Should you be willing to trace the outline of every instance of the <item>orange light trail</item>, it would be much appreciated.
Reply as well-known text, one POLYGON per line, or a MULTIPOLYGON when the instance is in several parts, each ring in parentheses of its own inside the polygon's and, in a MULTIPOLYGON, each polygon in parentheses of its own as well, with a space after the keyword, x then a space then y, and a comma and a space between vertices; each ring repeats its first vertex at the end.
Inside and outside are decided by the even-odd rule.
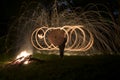
POLYGON ((51 28, 45 27, 41 27, 34 30, 31 36, 31 42, 34 47, 39 50, 59 50, 57 46, 56 46, 48 40, 48 36, 50 31, 55 30, 55 29, 62 30, 64 31, 67 38, 66 47, 65 46, 65 51, 86 51, 88 50, 93 46, 94 40, 93 34, 88 30, 81 25, 77 25, 79 26, 71 26, 55 27, 49 27, 51 28))

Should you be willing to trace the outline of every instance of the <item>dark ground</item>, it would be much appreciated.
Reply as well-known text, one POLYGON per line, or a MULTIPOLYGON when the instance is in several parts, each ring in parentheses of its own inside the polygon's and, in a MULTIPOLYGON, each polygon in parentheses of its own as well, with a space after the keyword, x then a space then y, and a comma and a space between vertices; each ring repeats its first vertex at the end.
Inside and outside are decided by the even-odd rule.
POLYGON ((38 59, 44 60, 44 62, 33 62, 27 65, 19 65, 9 66, 4 63, 1 62, 0 71, 0 80, 94 80, 92 79, 99 80, 120 80, 120 75, 119 77, 120 71, 120 56, 112 55, 105 55, 87 56, 65 56, 62 60, 59 56, 53 55, 42 55, 38 54, 34 56, 34 57, 38 59))

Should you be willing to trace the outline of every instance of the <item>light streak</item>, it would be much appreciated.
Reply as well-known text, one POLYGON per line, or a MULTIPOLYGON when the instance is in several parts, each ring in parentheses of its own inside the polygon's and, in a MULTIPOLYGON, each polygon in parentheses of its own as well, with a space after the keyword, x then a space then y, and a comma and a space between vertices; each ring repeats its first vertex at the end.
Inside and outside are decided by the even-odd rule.
POLYGON ((12 63, 15 64, 28 64, 29 62, 29 58, 32 53, 26 51, 22 51, 19 55, 18 54, 14 62, 12 63))
POLYGON ((39 50, 59 50, 58 47, 58 46, 60 42, 60 40, 59 42, 60 38, 62 38, 62 36, 65 37, 63 36, 67 37, 67 41, 65 45, 66 45, 65 50, 66 51, 86 51, 88 50, 93 46, 94 42, 94 38, 92 33, 81 25, 77 25, 79 26, 71 26, 55 27, 49 27, 51 28, 45 27, 41 27, 34 30, 31 36, 31 42, 34 47, 39 50), (43 32, 41 34, 37 33, 39 32, 43 32), (57 39, 56 40, 54 39, 55 37, 55 35, 57 39), (64 35, 62 33, 63 31, 64 35), (53 39, 52 41, 50 40, 53 39), (53 34, 54 33, 56 34, 53 34))

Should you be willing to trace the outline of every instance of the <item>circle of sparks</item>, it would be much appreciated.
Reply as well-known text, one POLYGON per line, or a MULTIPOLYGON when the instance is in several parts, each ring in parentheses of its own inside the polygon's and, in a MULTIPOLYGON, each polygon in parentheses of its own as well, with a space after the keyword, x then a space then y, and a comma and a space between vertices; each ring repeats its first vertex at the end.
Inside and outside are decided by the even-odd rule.
POLYGON ((65 51, 86 51, 88 50, 93 46, 94 40, 92 33, 81 25, 77 25, 79 26, 71 26, 55 27, 49 27, 51 28, 45 27, 41 27, 34 30, 31 36, 31 42, 34 47, 39 50, 59 50, 59 48, 49 41, 48 36, 50 31, 57 29, 62 30, 63 30, 67 38, 67 41, 65 45, 65 51))

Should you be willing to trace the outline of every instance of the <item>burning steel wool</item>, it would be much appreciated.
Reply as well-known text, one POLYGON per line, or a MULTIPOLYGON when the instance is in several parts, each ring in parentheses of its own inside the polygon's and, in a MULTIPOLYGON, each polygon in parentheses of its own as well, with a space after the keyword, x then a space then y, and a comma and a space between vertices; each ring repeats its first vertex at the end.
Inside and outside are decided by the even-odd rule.
POLYGON ((68 26, 58 27, 54 28, 56 27, 51 27, 49 28, 45 27, 37 28, 37 29, 33 31, 31 38, 32 45, 37 49, 40 50, 58 50, 58 49, 57 45, 58 47, 63 41, 65 36, 67 39, 65 50, 72 51, 86 51, 88 50, 93 46, 94 40, 93 34, 88 30, 83 27, 82 25, 77 25, 79 26, 68 26))
POLYGON ((11 62, 12 66, 13 65, 26 64, 30 63, 31 56, 32 54, 26 51, 23 51, 15 58, 16 59, 11 62))
POLYGON ((13 65, 24 65, 22 64, 26 65, 32 62, 40 62, 41 63, 46 61, 44 60, 43 60, 32 57, 32 53, 25 50, 23 51, 21 51, 20 54, 18 54, 16 58, 11 62, 8 64, 13 65))
MULTIPOLYGON (((69 10, 67 9, 59 10, 60 8, 56 0, 54 1, 56 1, 50 9, 46 9, 45 6, 44 6, 37 2, 30 3, 24 10, 20 17, 16 20, 15 21, 10 28, 10 30, 6 40, 6 48, 8 51, 11 50, 16 50, 21 49, 24 45, 24 48, 29 47, 36 50, 36 49, 40 51, 45 50, 59 50, 59 46, 63 41, 64 43, 64 38, 66 38, 65 47, 65 51, 75 51, 79 51, 78 55, 82 53, 83 52, 91 51, 96 53, 97 55, 96 51, 101 52, 107 52, 109 53, 114 52, 118 52, 119 50, 120 44, 119 46, 120 38, 119 36, 120 32, 120 27, 115 23, 113 18, 109 11, 109 9, 103 5, 95 4, 89 4, 84 8, 78 8, 74 10, 74 8, 69 8, 69 10), (9 44, 9 43, 14 43, 10 45, 9 44)), ((17 57, 15 63, 18 62, 18 63, 22 61, 25 63, 29 62, 29 60, 25 59, 31 55, 26 55, 26 58, 24 57, 23 56, 17 57), (27 62, 23 60, 27 60, 27 62)), ((20 53, 23 54, 21 53, 26 53, 28 52, 24 51, 20 53)), ((76 53, 72 52, 73 53, 69 55, 75 54, 76 53)))

